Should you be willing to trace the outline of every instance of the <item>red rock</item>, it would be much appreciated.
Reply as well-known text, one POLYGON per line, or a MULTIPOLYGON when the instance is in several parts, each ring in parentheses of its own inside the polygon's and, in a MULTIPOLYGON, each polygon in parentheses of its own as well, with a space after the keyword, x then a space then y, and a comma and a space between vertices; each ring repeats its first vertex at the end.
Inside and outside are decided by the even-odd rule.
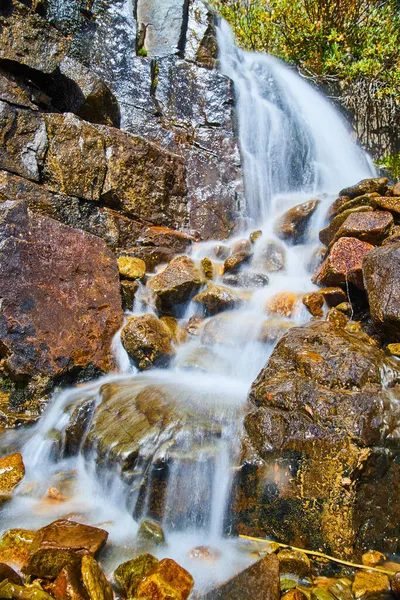
POLYGON ((362 265, 364 257, 374 248, 372 245, 354 238, 342 237, 333 245, 329 255, 317 270, 313 278, 313 282, 318 284, 327 286, 346 285, 347 282, 351 283, 364 290, 362 271, 362 265))
POLYGON ((104 371, 108 370, 112 363, 110 351, 112 337, 122 323, 122 313, 118 270, 115 257, 102 240, 89 234, 67 227, 52 219, 31 213, 24 203, 19 202, 3 213, 0 223, 0 293, 2 300, 2 312, 0 320, 0 338, 5 364, 9 372, 17 376, 33 376, 39 374, 50 376, 60 375, 75 367, 85 367, 91 364, 104 371))

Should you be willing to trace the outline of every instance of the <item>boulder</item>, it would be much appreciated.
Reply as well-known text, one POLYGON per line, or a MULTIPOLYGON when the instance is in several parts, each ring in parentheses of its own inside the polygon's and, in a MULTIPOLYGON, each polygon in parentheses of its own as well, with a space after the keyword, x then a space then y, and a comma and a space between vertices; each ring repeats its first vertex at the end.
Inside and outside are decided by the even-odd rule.
POLYGON ((64 567, 59 573, 53 583, 49 585, 48 590, 56 600, 87 600, 87 596, 86 591, 81 583, 79 575, 80 575, 79 571, 70 567, 64 567))
POLYGON ((136 365, 140 370, 144 370, 154 367, 163 367, 167 365, 175 352, 172 345, 172 335, 170 329, 160 320, 155 316, 151 314, 147 314, 140 316, 135 316, 130 318, 124 327, 121 334, 121 340, 125 349, 136 365))
POLYGON ((343 302, 346 302, 348 298, 346 292, 342 288, 338 287, 325 287, 318 290, 323 296, 326 303, 329 307, 334 307, 343 302))
POLYGON ((52 74, 65 57, 69 49, 70 43, 58 30, 50 26, 48 22, 33 12, 23 4, 15 0, 3 0, 0 9, 0 59, 14 62, 46 74, 52 74))
POLYGON ((378 193, 370 193, 351 199, 347 196, 339 198, 340 204, 341 205, 337 204, 337 201, 332 205, 328 213, 328 217, 335 217, 340 214, 350 209, 359 208, 367 206, 374 209, 379 206, 378 202, 381 197, 378 193))
POLYGON ((356 238, 342 237, 333 245, 328 256, 314 274, 312 281, 318 285, 329 286, 345 285, 350 282, 361 289, 364 289, 364 285, 362 272, 363 258, 374 248, 371 244, 361 241, 356 238))
POLYGON ((75 568, 81 565, 82 558, 86 556, 90 558, 98 553, 106 542, 108 534, 105 530, 62 519, 60 519, 37 531, 31 545, 28 561, 22 569, 24 574, 31 576, 43 578, 55 578, 63 568, 68 567, 75 568))
POLYGON ((15 453, 10 455, 0 458, 0 500, 2 496, 9 496, 24 476, 25 470, 23 460, 21 454, 15 453))
POLYGON ((189 249, 193 242, 194 238, 184 233, 165 227, 152 226, 145 229, 138 240, 138 244, 145 246, 167 247, 174 251, 176 254, 185 252, 189 249))
POLYGON ((277 555, 279 562, 279 570, 281 575, 294 575, 300 578, 310 576, 311 572, 311 564, 310 560, 306 554, 300 551, 289 548, 281 548, 277 555))
POLYGON ((370 212, 373 211, 373 208, 369 206, 361 206, 359 207, 353 208, 346 210, 334 217, 328 226, 319 232, 319 238, 321 242, 327 246, 329 246, 340 228, 349 216, 354 213, 370 212))
POLYGON ((74 401, 73 406, 67 406, 64 412, 68 414, 69 412, 69 421, 63 432, 63 457, 77 456, 81 448, 84 437, 93 415, 96 405, 96 396, 89 396, 82 399, 79 397, 74 401))
POLYGON ((376 192, 383 195, 386 191, 388 182, 388 178, 383 177, 381 178, 377 178, 365 179, 361 181, 355 185, 344 189, 340 191, 339 196, 347 196, 351 199, 368 193, 376 192))
POLYGON ((371 316, 375 326, 379 332, 383 334, 388 341, 395 342, 400 342, 400 282, 399 278, 400 260, 400 242, 375 249, 365 256, 363 264, 363 272, 365 287, 367 292, 371 316))
POLYGON ((241 252, 249 254, 251 253, 252 248, 250 240, 246 239, 242 239, 238 240, 232 244, 231 249, 232 254, 235 254, 241 252))
POLYGON ((90 555, 86 555, 82 557, 81 568, 81 577, 89 598, 89 600, 113 600, 114 596, 111 584, 107 580, 104 574, 101 570, 96 560, 90 555))
POLYGON ((0 292, 2 299, 2 312, 0 320, 0 337, 4 362, 9 373, 16 378, 30 378, 37 375, 59 376, 72 369, 83 368, 92 365, 105 372, 112 366, 111 341, 122 322, 122 316, 118 270, 115 257, 99 238, 65 226, 52 219, 31 213, 24 203, 19 202, 2 212, 0 220, 0 292))
POLYGON ((206 290, 202 291, 193 298, 193 302, 200 308, 204 316, 211 316, 223 311, 238 308, 247 300, 243 293, 238 293, 223 286, 209 285, 206 290))
POLYGON ((224 273, 231 272, 237 272, 245 264, 250 261, 251 255, 246 251, 244 252, 239 252, 232 254, 225 260, 224 265, 224 273))
POLYGON ((22 600, 52 600, 52 596, 43 590, 42 586, 38 583, 34 584, 26 584, 25 586, 21 586, 4 580, 0 585, 0 594, 2 598, 9 599, 14 598, 18 598, 22 600))
POLYGON ((392 214, 390 212, 378 211, 372 212, 358 212, 350 214, 339 228, 334 237, 331 244, 335 243, 340 237, 354 237, 373 245, 380 245, 385 238, 390 234, 394 223, 392 214))
POLYGON ((170 331, 174 344, 183 344, 187 341, 188 333, 185 327, 180 324, 178 320, 173 317, 169 316, 162 316, 161 320, 167 327, 170 331))
POLYGON ((118 586, 124 597, 133 598, 135 594, 138 585, 143 578, 145 578, 149 571, 158 563, 158 559, 150 554, 142 554, 134 558, 121 564, 114 572, 114 580, 118 586))
POLYGON ((123 256, 118 257, 117 261, 119 273, 122 278, 130 279, 131 280, 142 279, 146 272, 146 265, 144 261, 138 258, 133 257, 125 255, 121 255, 123 256))
POLYGON ((275 232, 278 237, 284 240, 287 240, 294 244, 298 244, 302 243, 312 216, 316 210, 320 202, 319 200, 311 200, 296 206, 288 210, 275 224, 275 232))
POLYGON ((150 279, 146 286, 154 296, 157 309, 162 313, 176 316, 180 316, 183 312, 187 304, 198 291, 205 281, 201 273, 192 258, 184 256, 178 256, 172 260, 164 270, 150 279))
POLYGON ((7 170, 32 180, 39 181, 48 144, 45 123, 43 116, 33 111, 15 107, 0 101, 0 168, 7 170))
POLYGON ((279 563, 278 558, 274 555, 269 555, 262 558, 226 582, 202 596, 200 600, 279 600, 280 596, 279 563))
POLYGON ((14 566, 19 570, 27 562, 30 552, 32 543, 35 536, 35 531, 23 529, 12 529, 5 532, 0 539, 0 561, 10 565, 14 566))
POLYGON ((137 600, 148 600, 148 598, 157 598, 157 600, 187 600, 194 585, 194 581, 191 575, 183 568, 174 561, 168 558, 161 559, 139 584, 136 591, 136 596, 137 600))

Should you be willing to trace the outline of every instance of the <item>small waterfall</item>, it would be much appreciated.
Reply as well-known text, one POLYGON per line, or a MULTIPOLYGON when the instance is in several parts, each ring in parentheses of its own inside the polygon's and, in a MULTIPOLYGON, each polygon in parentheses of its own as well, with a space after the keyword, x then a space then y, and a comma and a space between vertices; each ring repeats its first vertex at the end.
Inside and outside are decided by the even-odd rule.
POLYGON ((240 142, 243 161, 247 205, 250 218, 259 220, 268 216, 272 197, 276 194, 302 192, 315 195, 321 192, 336 193, 342 188, 366 177, 374 175, 374 170, 364 153, 351 139, 349 127, 337 110, 314 88, 281 61, 270 55, 244 52, 236 47, 231 29, 225 21, 221 21, 218 31, 221 71, 233 81, 236 95, 240 142))

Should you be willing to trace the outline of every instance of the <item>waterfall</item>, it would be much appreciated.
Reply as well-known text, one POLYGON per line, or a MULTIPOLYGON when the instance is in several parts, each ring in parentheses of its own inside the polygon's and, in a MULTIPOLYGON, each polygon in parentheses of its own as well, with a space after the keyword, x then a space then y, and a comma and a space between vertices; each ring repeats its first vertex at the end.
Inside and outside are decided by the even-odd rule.
POLYGON ((285 64, 273 56, 264 54, 244 52, 236 47, 231 29, 223 19, 218 26, 218 40, 220 51, 221 71, 233 81, 236 98, 240 140, 248 211, 250 217, 259 220, 268 216, 272 197, 277 194, 302 191, 311 195, 323 192, 336 193, 342 188, 368 176, 374 176, 374 169, 363 152, 351 138, 349 127, 341 115, 326 98, 285 64))

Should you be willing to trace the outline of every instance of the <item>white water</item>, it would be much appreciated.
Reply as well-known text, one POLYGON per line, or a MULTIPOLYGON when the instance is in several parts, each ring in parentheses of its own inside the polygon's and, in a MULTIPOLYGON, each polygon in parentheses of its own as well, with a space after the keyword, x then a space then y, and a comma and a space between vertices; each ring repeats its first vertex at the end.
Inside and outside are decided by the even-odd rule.
MULTIPOLYGON (((240 431, 248 390, 273 349, 273 345, 262 343, 256 339, 264 322, 275 317, 267 314, 265 303, 278 292, 292 292, 297 295, 293 312, 284 319, 291 325, 305 323, 310 317, 301 301, 301 296, 312 290, 310 264, 331 195, 342 187, 374 174, 367 159, 353 142, 346 124, 330 103, 292 71, 272 57, 245 53, 236 49, 228 26, 223 22, 218 31, 222 71, 234 81, 248 210, 254 227, 264 232, 254 247, 254 258, 246 270, 267 273, 270 280, 268 287, 252 290, 252 297, 243 308, 232 312, 225 324, 222 340, 211 346, 199 335, 178 348, 170 369, 140 374, 131 364, 117 333, 114 348, 120 373, 78 389, 64 391, 54 398, 45 415, 33 430, 3 436, 2 445, 22 448, 27 474, 14 499, 3 511, 2 530, 14 525, 36 528, 62 516, 104 526, 109 531, 112 544, 105 566, 110 572, 120 561, 133 557, 137 525, 133 518, 140 493, 129 494, 129 485, 121 481, 117 470, 100 476, 96 471, 94 459, 87 456, 60 460, 54 457, 54 439, 63 434, 74 400, 95 395, 97 406, 103 401, 99 388, 106 382, 130 381, 134 386, 160 385, 183 406, 189 406, 195 416, 193 426, 178 432, 166 455, 169 462, 169 481, 163 515, 168 545, 157 552, 159 556, 171 556, 193 573, 199 589, 228 576, 251 560, 222 537, 233 473, 240 450, 240 431), (319 197, 321 201, 302 244, 291 246, 278 239, 274 231, 275 220, 289 208, 313 197, 319 197), (278 242, 285 256, 285 270, 277 273, 268 272, 259 263, 267 241, 278 242), (196 561, 188 557, 188 550, 199 545, 218 547, 222 557, 214 563, 196 561), (50 501, 45 494, 52 485, 65 494, 65 501, 50 501), (219 434, 212 435, 197 426, 205 419, 219 427, 219 434), (183 501, 187 508, 184 520, 177 510, 183 501), (186 459, 190 452, 196 456, 196 461, 186 459), (193 354, 198 368, 193 370, 193 354)), ((196 260, 209 255, 218 265, 213 249, 215 242, 196 244, 191 254, 196 260)), ((142 504, 141 517, 150 511, 152 490, 148 484, 142 504)), ((130 314, 142 313, 145 295, 142 291, 130 314)), ((186 319, 196 312, 193 304, 188 307, 186 319)), ((146 458, 144 449, 140 459, 145 464, 146 458)), ((155 448, 155 454, 166 450, 155 448)), ((248 231, 236 239, 247 237, 248 231)))

